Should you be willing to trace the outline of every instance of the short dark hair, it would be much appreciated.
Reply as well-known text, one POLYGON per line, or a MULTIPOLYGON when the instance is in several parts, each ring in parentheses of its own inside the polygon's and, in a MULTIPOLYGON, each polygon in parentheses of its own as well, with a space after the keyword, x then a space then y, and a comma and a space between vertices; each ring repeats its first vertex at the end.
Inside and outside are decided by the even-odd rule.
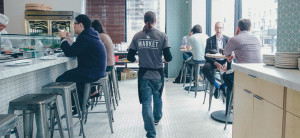
POLYGON ((91 27, 91 21, 88 16, 84 14, 82 14, 78 15, 75 19, 77 22, 78 23, 82 23, 85 29, 87 29, 91 27))
POLYGON ((202 27, 198 24, 196 25, 194 25, 191 31, 194 33, 192 34, 201 33, 202 33, 202 27))
POLYGON ((240 19, 238 22, 238 26, 240 29, 240 31, 248 31, 251 27, 251 23, 250 19, 240 19))
POLYGON ((106 32, 99 20, 95 20, 92 22, 92 26, 94 29, 95 30, 100 34, 101 33, 106 33, 106 32))

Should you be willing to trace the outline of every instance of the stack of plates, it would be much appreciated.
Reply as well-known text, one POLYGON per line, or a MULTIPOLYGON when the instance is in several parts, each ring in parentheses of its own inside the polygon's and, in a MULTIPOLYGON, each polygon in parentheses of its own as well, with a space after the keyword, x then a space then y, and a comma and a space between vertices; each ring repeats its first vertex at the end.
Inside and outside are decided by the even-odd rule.
POLYGON ((276 67, 285 68, 297 68, 298 66, 298 58, 300 58, 300 53, 298 52, 277 52, 275 58, 275 65, 276 67))
POLYGON ((265 65, 270 65, 274 66, 275 62, 275 55, 271 54, 263 54, 263 63, 267 64, 265 65))

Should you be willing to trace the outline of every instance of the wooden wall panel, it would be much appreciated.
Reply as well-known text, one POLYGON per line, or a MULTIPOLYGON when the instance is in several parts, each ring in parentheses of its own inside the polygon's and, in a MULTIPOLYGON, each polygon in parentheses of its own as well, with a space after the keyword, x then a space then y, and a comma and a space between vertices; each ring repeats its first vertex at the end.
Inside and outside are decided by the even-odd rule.
POLYGON ((87 15, 91 18, 92 22, 94 20, 99 20, 106 30, 109 35, 112 39, 113 43, 120 43, 124 41, 125 41, 125 7, 125 0, 87 0, 86 3, 86 9, 87 15))

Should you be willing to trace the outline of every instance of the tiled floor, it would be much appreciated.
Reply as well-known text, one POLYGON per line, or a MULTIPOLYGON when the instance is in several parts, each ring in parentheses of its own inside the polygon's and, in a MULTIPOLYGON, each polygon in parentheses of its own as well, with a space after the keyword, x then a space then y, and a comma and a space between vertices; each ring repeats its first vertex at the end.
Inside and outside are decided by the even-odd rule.
MULTIPOLYGON (((165 90, 163 96, 163 117, 156 129, 158 138, 232 138, 232 125, 228 125, 227 130, 223 130, 224 124, 212 120, 210 116, 211 112, 221 109, 224 109, 225 107, 221 100, 213 100, 211 111, 208 111, 208 102, 203 104, 204 92, 199 92, 197 98, 194 98, 194 93, 189 93, 183 89, 182 84, 172 84, 173 79, 168 79, 165 84, 165 90)), ((114 133, 110 132, 107 116, 106 114, 90 114, 86 125, 84 126, 87 138, 144 138, 146 133, 143 127, 143 121, 141 113, 141 105, 139 104, 137 92, 137 80, 127 80, 119 82, 122 101, 121 100, 114 113, 115 122, 113 123, 114 133)), ((93 111, 105 109, 104 104, 96 107, 93 111)), ((75 136, 78 138, 79 128, 79 124, 75 128, 75 136)), ((58 136, 58 132, 55 132, 55 136, 58 136)))

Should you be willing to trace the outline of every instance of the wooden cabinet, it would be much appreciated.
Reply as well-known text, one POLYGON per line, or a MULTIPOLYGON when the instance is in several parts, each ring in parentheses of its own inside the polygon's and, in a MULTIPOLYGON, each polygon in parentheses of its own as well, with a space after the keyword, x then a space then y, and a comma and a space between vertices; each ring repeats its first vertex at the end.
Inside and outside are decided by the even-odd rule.
POLYGON ((288 112, 287 111, 286 117, 286 121, 285 134, 285 138, 299 138, 300 136, 300 117, 294 115, 288 112))
POLYGON ((299 138, 300 136, 300 92, 291 89, 287 89, 287 94, 286 111, 286 117, 285 138, 299 138))
POLYGON ((282 138, 283 116, 283 110, 284 104, 283 100, 284 94, 284 87, 264 80, 250 74, 246 74, 235 70, 234 83, 234 103, 233 134, 233 138, 244 138, 248 137, 260 138, 270 137, 275 138, 282 138))
POLYGON ((282 125, 283 109, 255 95, 254 96, 253 100, 254 98, 253 115, 253 127, 252 125, 253 131, 253 138, 281 138, 282 136, 282 125))
POLYGON ((234 91, 239 93, 234 93, 234 110, 233 119, 234 117, 233 126, 233 130, 234 130, 232 134, 233 136, 233 138, 253 138, 252 133, 252 124, 253 104, 253 95, 251 92, 244 90, 240 87, 236 85, 235 84, 234 91), (244 104, 239 104, 242 103, 244 104))

